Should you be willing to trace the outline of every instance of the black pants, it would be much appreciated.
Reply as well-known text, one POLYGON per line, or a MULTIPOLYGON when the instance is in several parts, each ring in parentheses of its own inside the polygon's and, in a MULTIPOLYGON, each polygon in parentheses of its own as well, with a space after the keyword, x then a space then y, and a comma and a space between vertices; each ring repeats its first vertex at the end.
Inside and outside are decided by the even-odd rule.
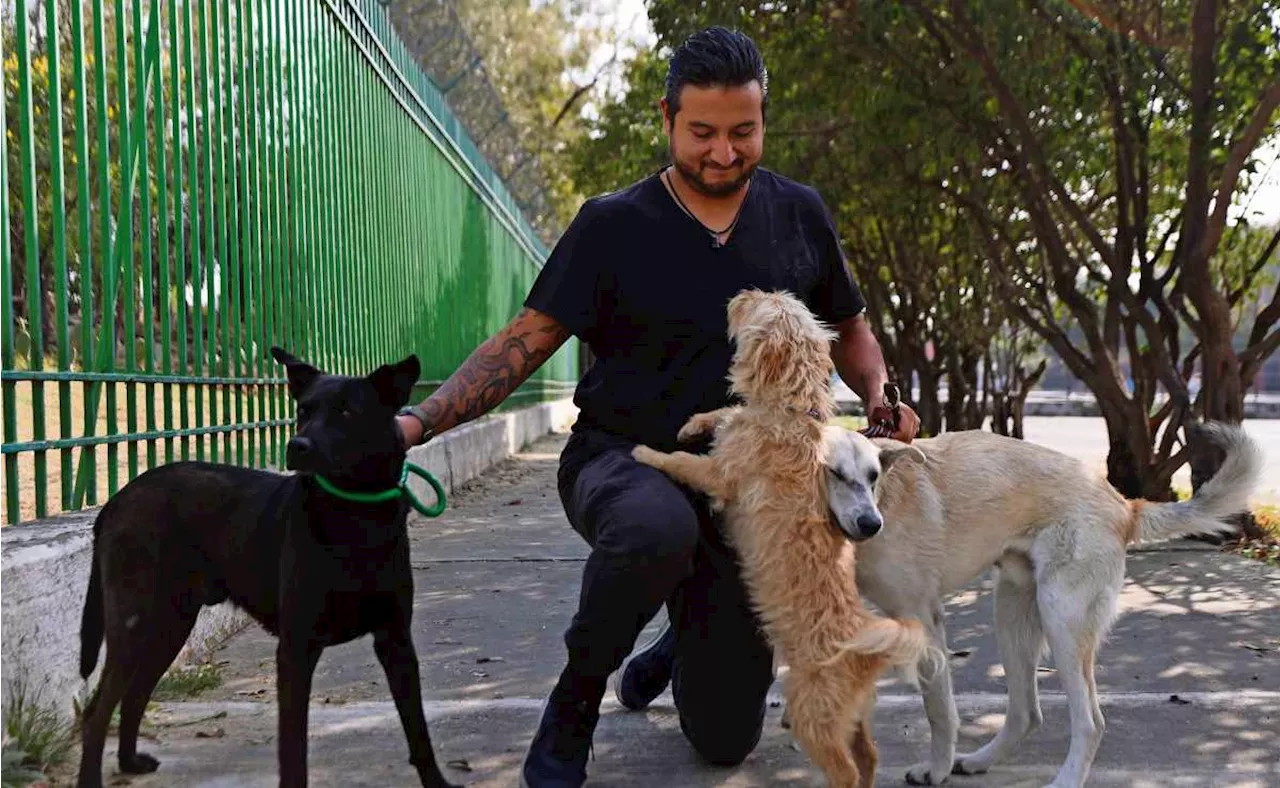
POLYGON ((593 547, 584 570, 579 607, 565 636, 569 659, 568 672, 600 687, 629 654, 640 632, 665 601, 678 638, 672 688, 684 734, 703 758, 715 764, 732 765, 741 762, 758 743, 762 730, 768 690, 774 679, 772 652, 749 605, 735 555, 723 541, 702 496, 678 484, 663 473, 631 458, 631 442, 586 429, 572 435, 561 458, 558 489, 571 525, 593 547))

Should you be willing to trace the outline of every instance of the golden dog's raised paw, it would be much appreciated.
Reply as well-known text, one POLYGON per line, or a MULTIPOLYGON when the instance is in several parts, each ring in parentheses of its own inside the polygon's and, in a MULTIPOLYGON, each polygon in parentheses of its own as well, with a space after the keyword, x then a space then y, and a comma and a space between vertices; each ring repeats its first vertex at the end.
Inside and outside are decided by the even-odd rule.
POLYGON ((659 452, 645 445, 638 445, 633 448, 632 453, 633 458, 639 462, 651 466, 658 467, 661 463, 662 454, 659 452))
POLYGON ((677 440, 683 443, 698 439, 713 433, 717 425, 718 415, 711 413, 701 413, 693 416, 682 426, 677 435, 677 440))

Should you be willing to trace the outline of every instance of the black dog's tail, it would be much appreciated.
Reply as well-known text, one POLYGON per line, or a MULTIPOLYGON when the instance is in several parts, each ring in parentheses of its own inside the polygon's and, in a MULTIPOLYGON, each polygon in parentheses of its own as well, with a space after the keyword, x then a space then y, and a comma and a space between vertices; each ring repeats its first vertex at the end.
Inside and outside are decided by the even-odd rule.
POLYGON ((80 672, 83 679, 88 679, 96 665, 101 645, 104 638, 104 609, 101 574, 96 547, 101 511, 94 527, 94 544, 91 553, 91 571, 82 615, 81 635, 80 672))

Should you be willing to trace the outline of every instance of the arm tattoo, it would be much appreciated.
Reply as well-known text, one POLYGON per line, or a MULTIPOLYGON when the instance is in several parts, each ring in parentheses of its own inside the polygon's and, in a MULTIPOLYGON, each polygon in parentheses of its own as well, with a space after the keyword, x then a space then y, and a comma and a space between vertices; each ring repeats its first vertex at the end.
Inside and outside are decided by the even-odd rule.
POLYGON ((569 331, 555 321, 538 321, 530 310, 524 308, 512 322, 477 348, 449 379, 444 382, 423 404, 423 409, 438 433, 479 417, 496 407, 517 388, 569 338, 569 331))

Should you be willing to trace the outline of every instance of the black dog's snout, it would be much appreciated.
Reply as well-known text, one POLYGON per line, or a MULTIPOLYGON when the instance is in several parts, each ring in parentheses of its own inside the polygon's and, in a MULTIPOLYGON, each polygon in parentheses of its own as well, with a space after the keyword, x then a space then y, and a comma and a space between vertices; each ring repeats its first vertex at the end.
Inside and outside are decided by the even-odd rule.
POLYGON ((313 454, 314 446, 313 442, 310 438, 299 436, 295 436, 288 441, 286 448, 286 465, 288 469, 294 470, 298 469, 300 463, 304 461, 313 454))
POLYGON ((883 522, 881 518, 877 516, 868 514, 863 514, 857 518, 856 523, 859 533, 860 539, 868 539, 876 535, 883 526, 883 522))

